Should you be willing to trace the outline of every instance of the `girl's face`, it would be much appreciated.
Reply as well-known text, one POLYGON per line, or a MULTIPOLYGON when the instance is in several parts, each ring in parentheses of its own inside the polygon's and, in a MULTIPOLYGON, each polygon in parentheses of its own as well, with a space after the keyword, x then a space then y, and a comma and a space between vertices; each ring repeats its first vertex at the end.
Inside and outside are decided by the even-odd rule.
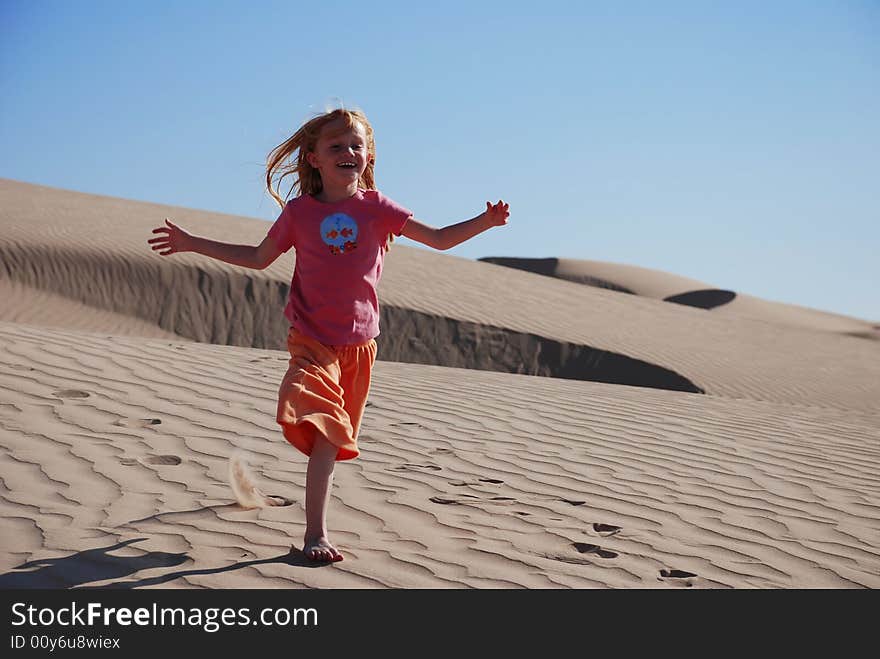
POLYGON ((350 128, 341 120, 334 120, 323 127, 313 151, 307 153, 307 159, 310 165, 319 171, 324 189, 355 188, 372 157, 368 150, 366 131, 362 124, 356 121, 350 128))

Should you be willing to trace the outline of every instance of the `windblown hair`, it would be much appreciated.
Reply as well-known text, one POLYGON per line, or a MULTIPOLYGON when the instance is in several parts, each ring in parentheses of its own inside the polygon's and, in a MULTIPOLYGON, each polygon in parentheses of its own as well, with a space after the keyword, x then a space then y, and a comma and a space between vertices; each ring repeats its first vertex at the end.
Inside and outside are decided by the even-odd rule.
MULTIPOLYGON (((320 193, 323 187, 319 171, 312 167, 308 162, 306 154, 315 150, 318 139, 324 126, 337 120, 342 120, 345 124, 343 130, 349 129, 359 122, 364 128, 367 139, 366 148, 371 156, 375 157, 375 144, 373 130, 365 115, 358 110, 336 109, 316 116, 307 122, 292 136, 272 150, 267 159, 266 185, 269 193, 282 208, 292 193, 314 195, 320 193), (288 177, 292 177, 292 183, 285 198, 280 195, 281 182, 288 177)), ((371 159, 359 181, 359 188, 367 190, 375 190, 374 163, 371 159)))
MULTIPOLYGON (((363 126, 367 141, 366 148, 371 157, 358 182, 358 188, 365 190, 376 190, 374 173, 375 161, 375 143, 373 130, 363 111, 338 108, 318 115, 309 120, 292 136, 274 148, 267 157, 266 185, 269 193, 282 209, 292 194, 301 195, 305 194, 314 195, 318 194, 324 189, 319 171, 311 166, 305 155, 315 150, 321 132, 326 125, 337 120, 342 120, 343 124, 339 132, 352 128, 357 123, 363 126), (282 197, 281 192, 282 180, 291 176, 291 184, 286 196, 282 197)), ((393 240, 393 234, 389 234, 386 249, 393 240)))

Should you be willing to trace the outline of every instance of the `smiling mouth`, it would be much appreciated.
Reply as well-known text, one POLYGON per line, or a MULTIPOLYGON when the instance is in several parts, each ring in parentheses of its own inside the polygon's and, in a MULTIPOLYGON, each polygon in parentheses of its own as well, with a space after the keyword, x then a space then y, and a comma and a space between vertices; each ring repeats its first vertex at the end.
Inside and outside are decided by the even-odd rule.
POLYGON ((352 162, 344 162, 338 164, 337 167, 349 169, 352 169, 356 168, 356 163, 352 162))

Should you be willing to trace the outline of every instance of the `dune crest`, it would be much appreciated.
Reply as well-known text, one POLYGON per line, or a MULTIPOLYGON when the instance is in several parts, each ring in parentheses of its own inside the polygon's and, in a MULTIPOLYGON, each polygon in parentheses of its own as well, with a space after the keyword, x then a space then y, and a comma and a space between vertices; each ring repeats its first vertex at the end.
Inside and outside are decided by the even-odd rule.
POLYGON ((707 310, 731 318, 746 318, 810 330, 876 340, 880 340, 880 332, 875 324, 861 319, 791 304, 775 302, 733 291, 715 287, 700 281, 665 272, 632 265, 579 259, 504 257, 482 257, 480 261, 582 284, 707 310))

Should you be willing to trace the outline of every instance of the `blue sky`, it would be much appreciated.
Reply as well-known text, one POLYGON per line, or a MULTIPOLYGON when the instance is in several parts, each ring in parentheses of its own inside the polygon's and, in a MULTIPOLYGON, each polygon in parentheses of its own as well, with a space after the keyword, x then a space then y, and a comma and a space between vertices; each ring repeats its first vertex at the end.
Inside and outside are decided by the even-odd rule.
POLYGON ((610 2, 444 2, 433 5, 411 2, 121 2, 0 0, 0 177, 88 192, 273 220, 279 211, 263 189, 265 156, 304 121, 336 99, 365 111, 377 132, 377 185, 422 220, 438 226, 473 217, 491 199, 503 198, 511 204, 510 226, 493 230, 450 251, 467 259, 484 256, 569 257, 632 264, 691 277, 724 289, 880 321, 880 3, 874 1, 610 2))

